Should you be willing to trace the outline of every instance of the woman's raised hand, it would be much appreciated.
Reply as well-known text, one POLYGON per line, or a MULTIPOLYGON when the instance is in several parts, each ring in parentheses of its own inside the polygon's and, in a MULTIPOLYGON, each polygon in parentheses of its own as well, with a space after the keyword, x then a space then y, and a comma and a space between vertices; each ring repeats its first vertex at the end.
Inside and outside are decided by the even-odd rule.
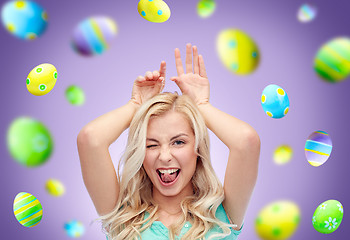
POLYGON ((165 61, 162 61, 160 66, 160 70, 158 71, 152 71, 154 72, 147 71, 144 76, 139 76, 134 82, 134 84, 132 90, 132 94, 131 101, 136 104, 140 106, 141 105, 146 101, 159 93, 163 90, 165 83, 166 64, 165 61))
POLYGON ((185 74, 181 59, 180 52, 178 48, 175 49, 175 59, 178 76, 170 78, 170 80, 174 81, 178 86, 183 94, 188 95, 197 105, 204 104, 209 102, 209 81, 207 77, 203 57, 200 55, 198 55, 198 51, 196 45, 192 48, 191 44, 186 44, 186 72, 185 74), (192 58, 192 50, 193 52, 193 61, 192 58))

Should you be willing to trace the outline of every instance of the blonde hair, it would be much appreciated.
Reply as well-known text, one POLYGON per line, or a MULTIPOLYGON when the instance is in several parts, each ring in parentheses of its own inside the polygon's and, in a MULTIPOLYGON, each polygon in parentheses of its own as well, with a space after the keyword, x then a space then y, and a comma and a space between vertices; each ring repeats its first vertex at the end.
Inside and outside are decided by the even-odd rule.
POLYGON ((136 240, 141 237, 141 232, 150 227, 157 218, 158 205, 153 201, 152 194, 152 184, 143 167, 143 161, 145 157, 146 145, 146 137, 148 124, 150 117, 159 116, 169 111, 175 111, 183 114, 188 119, 195 136, 195 150, 198 155, 196 170, 192 179, 194 194, 183 199, 181 203, 182 217, 176 222, 169 227, 169 239, 174 240, 176 235, 178 235, 186 221, 191 221, 192 226, 181 239, 204 239, 206 233, 213 227, 218 225, 223 231, 208 238, 223 237, 231 233, 230 229, 233 225, 222 222, 215 217, 215 212, 224 199, 224 194, 222 185, 220 181, 217 177, 210 161, 209 142, 208 131, 203 118, 200 113, 197 107, 188 96, 175 93, 161 93, 144 103, 135 114, 130 125, 126 150, 119 162, 117 175, 120 186, 119 196, 114 210, 107 214, 99 218, 102 222, 102 226, 108 236, 109 240, 131 239, 136 240), (149 217, 144 219, 146 211, 149 213, 149 217), (123 168, 121 176, 119 175, 121 168, 123 168))

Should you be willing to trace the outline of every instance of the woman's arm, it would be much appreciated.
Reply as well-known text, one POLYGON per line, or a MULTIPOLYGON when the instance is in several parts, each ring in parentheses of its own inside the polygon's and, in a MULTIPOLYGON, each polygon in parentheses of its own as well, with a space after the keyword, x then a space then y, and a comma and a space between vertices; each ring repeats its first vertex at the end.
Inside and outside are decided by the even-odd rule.
POLYGON ((109 146, 120 136, 122 132, 128 128, 133 117, 139 106, 150 98, 159 93, 164 88, 165 68, 165 62, 162 61, 160 71, 147 72, 145 76, 139 76, 135 81, 133 87, 131 100, 123 106, 107 113, 97 118, 86 125, 79 133, 77 139, 77 143, 83 178, 86 187, 97 211, 99 215, 103 215, 112 211, 116 205, 119 193, 119 184, 114 166, 108 150, 109 146))
POLYGON ((178 76, 170 78, 179 86, 183 94, 189 95, 199 108, 205 120, 207 126, 230 150, 224 181, 224 188, 225 198, 223 205, 227 213, 237 226, 237 230, 241 227, 248 204, 257 178, 258 166, 258 162, 260 151, 260 140, 255 130, 248 124, 212 106, 209 102, 209 82, 206 73, 203 58, 198 52, 195 46, 192 49, 190 44, 186 45, 186 74, 184 73, 179 50, 175 48, 175 58, 178 76), (193 66, 192 65, 192 51, 193 49, 193 66))

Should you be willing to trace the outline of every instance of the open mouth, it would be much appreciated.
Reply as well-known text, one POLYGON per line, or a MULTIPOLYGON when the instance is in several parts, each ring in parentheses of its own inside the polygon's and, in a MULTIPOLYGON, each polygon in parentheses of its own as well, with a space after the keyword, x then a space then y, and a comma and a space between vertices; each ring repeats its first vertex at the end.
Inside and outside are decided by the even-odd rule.
POLYGON ((175 181, 177 178, 181 170, 179 169, 177 169, 172 171, 162 170, 158 170, 157 168, 157 174, 158 174, 161 181, 165 184, 169 184, 175 181))

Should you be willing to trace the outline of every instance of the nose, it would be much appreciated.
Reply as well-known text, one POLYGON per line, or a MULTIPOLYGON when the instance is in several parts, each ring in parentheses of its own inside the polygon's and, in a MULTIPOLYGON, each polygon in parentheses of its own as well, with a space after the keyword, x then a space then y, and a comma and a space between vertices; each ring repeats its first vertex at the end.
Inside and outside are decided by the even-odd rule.
POLYGON ((159 160, 164 161, 170 161, 172 158, 171 152, 169 147, 167 146, 162 146, 160 149, 159 156, 159 160))

